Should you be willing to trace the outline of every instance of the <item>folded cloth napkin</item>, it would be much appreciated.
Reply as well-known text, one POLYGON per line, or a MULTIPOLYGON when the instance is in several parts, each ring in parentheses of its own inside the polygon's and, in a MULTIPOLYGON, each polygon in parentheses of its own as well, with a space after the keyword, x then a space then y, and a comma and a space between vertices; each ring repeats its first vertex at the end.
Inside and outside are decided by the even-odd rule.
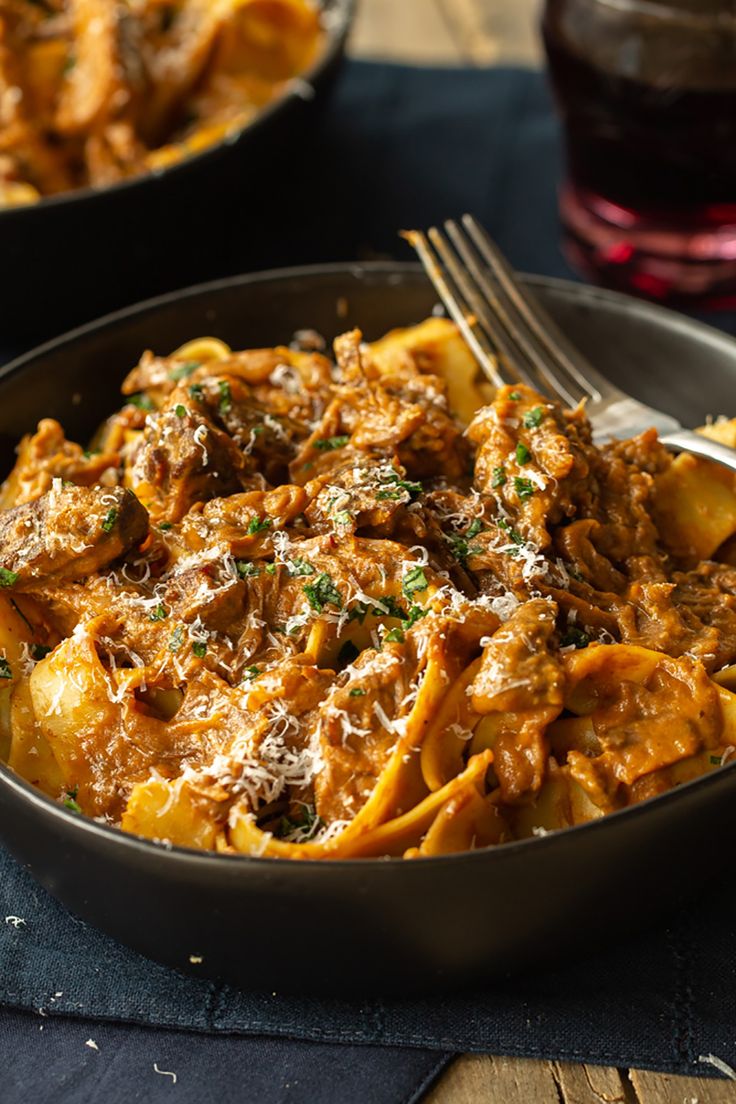
MULTIPOLYGON (((419 1098, 454 1051, 475 1051, 707 1074, 714 1069, 698 1059, 713 1054, 736 1066, 736 892, 725 884, 664 927, 614 949, 598 945, 595 931, 589 932, 579 960, 558 961, 551 947, 549 972, 440 1000, 342 1001, 251 994, 181 976, 140 958, 66 913, 6 854, 0 850, 0 1051, 3 1104, 52 1101, 59 1104, 172 1097, 183 1104, 233 1100, 269 1104, 307 1097, 324 1104, 349 1098, 355 1104, 406 1104, 419 1098)), ((555 190, 560 170, 559 134, 541 75, 521 70, 422 70, 352 62, 314 134, 310 164, 294 172, 292 208, 263 209, 258 225, 231 238, 240 248, 223 246, 217 273, 286 264, 385 256, 412 259, 395 232, 471 210, 485 222, 519 269, 571 277, 559 250, 555 190)), ((202 278, 212 275, 210 251, 201 271, 202 278)), ((719 315, 718 323, 734 330, 734 319, 719 315)))

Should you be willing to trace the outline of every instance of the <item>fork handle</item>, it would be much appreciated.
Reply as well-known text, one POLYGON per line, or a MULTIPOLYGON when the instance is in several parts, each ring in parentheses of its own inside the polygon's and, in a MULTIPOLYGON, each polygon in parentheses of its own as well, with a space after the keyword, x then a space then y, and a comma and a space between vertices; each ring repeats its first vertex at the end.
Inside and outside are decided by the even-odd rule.
POLYGON ((687 452, 699 457, 716 462, 736 472, 736 449, 730 447, 693 431, 683 430, 663 435, 660 439, 670 452, 687 452))

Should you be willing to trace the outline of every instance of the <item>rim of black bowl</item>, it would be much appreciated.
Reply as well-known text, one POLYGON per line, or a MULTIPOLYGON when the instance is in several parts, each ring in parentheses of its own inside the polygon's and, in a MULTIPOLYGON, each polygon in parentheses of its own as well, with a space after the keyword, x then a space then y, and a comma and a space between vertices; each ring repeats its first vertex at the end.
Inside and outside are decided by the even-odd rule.
POLYGON ((3 219, 26 217, 33 217, 33 213, 78 203, 100 201, 106 197, 116 195, 148 185, 152 187, 163 181, 184 173, 209 160, 215 160, 265 126, 273 119, 280 116, 305 97, 299 90, 301 82, 311 86, 315 95, 319 95, 319 90, 314 86, 338 59, 345 45, 359 0, 319 0, 321 16, 329 16, 324 26, 326 41, 317 58, 308 69, 286 83, 285 88, 276 98, 262 107, 252 119, 217 142, 197 152, 185 156, 162 169, 149 169, 112 184, 96 187, 90 185, 43 197, 32 203, 0 208, 0 225, 3 219))
MULTIPOLYGON (((207 863, 235 869, 242 863, 267 864, 281 869, 324 870, 325 866, 375 871, 401 865, 407 872, 448 863, 502 861, 529 847, 555 846, 580 834, 611 830, 623 816, 629 820, 646 815, 653 806, 660 807, 681 799, 681 795, 699 788, 733 785, 728 778, 736 767, 736 758, 723 766, 637 804, 614 811, 592 821, 530 837, 471 851, 425 857, 412 863, 399 856, 331 859, 292 859, 243 854, 225 854, 158 842, 70 811, 0 761, 0 789, 6 787, 73 830, 99 835, 113 844, 138 850, 150 857, 160 856, 162 861, 207 863)), ((46 342, 0 368, 0 379, 17 373, 44 354, 73 343, 81 337, 173 303, 210 292, 261 283, 341 273, 358 278, 365 276, 422 276, 421 264, 393 261, 335 263, 266 270, 218 279, 170 292, 115 311, 46 342)), ((619 292, 554 277, 522 274, 523 279, 535 286, 552 288, 558 293, 590 304, 615 302, 630 313, 666 317, 671 328, 696 332, 702 339, 727 345, 736 361, 736 340, 711 326, 652 303, 619 292)))

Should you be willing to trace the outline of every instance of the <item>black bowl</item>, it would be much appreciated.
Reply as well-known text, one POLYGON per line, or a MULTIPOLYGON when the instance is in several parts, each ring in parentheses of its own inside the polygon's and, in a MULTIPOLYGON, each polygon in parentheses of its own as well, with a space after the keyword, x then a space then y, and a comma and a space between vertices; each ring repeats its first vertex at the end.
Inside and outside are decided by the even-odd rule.
MULTIPOLYGON (((266 991, 373 993, 432 991, 516 971, 575 949, 576 955, 605 945, 668 910, 673 914, 722 863, 722 840, 735 828, 736 763, 632 808, 585 826, 484 851, 410 862, 393 859, 322 863, 221 856, 156 845, 72 814, 0 766, 0 838, 37 879, 75 913, 143 953, 176 967, 266 991)), ((0 371, 0 463, 10 464, 14 441, 43 415, 57 416, 74 436, 88 435, 114 404, 119 381, 145 346, 164 353, 192 337, 212 332, 238 347, 284 342, 295 330, 311 326, 331 337, 344 328, 361 323, 368 338, 427 316, 436 301, 430 287, 415 266, 376 265, 287 271, 218 282, 127 310, 47 345, 0 371)), ((606 372, 645 401, 661 405, 690 425, 732 404, 736 343, 712 330, 665 311, 615 294, 556 281, 535 280, 533 285, 564 330, 606 372)))
POLYGON ((141 299, 192 283, 265 263, 274 263, 273 239, 277 237, 284 211, 292 210, 300 192, 294 181, 312 166, 310 144, 315 114, 323 108, 340 65, 357 0, 322 0, 327 17, 325 46, 313 67, 236 135, 172 166, 99 189, 86 188, 43 199, 37 204, 0 210, 0 334, 5 344, 27 345, 141 299))

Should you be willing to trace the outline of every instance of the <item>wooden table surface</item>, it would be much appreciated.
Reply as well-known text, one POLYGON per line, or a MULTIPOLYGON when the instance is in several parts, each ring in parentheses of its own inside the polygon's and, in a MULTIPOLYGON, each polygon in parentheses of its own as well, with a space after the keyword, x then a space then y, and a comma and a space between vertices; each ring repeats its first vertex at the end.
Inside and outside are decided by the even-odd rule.
MULTIPOLYGON (((500 63, 542 64, 536 24, 539 0, 361 0, 351 45, 352 55, 365 58, 386 59, 412 64, 485 65, 500 63)), ((457 1060, 430 1093, 426 1104, 735 1104, 736 1085, 726 1082, 593 1066, 481 1056, 465 1056, 457 1060)))

